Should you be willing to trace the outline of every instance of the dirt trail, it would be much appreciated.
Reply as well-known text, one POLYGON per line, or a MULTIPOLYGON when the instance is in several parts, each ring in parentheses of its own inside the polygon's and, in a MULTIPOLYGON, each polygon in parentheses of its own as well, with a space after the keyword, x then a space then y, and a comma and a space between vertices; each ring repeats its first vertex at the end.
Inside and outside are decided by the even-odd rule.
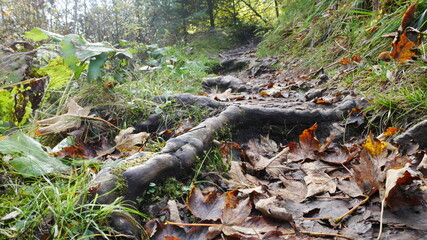
MULTIPOLYGON (((361 110, 366 104, 351 92, 332 87, 329 78, 320 71, 303 75, 290 71, 295 62, 283 67, 276 58, 257 59, 255 52, 255 45, 249 45, 221 54, 223 66, 214 69, 218 76, 204 79, 205 96, 195 96, 188 94, 172 96, 181 104, 198 105, 218 113, 183 134, 168 140, 165 146, 158 154, 150 155, 142 152, 123 161, 121 166, 128 166, 117 174, 112 168, 103 169, 94 181, 99 183, 99 203, 109 203, 122 194, 128 200, 135 200, 153 182, 158 182, 167 177, 188 175, 198 157, 215 144, 220 144, 224 154, 224 162, 231 167, 227 174, 217 173, 201 174, 200 180, 214 183, 217 187, 201 184, 192 189, 186 204, 173 201, 164 202, 162 212, 158 213, 171 222, 187 222, 190 215, 208 225, 188 225, 181 227, 171 224, 167 225, 159 218, 152 219, 145 227, 153 240, 173 236, 179 239, 220 239, 224 238, 249 239, 307 239, 328 238, 371 239, 380 235, 380 222, 384 225, 382 236, 387 239, 423 238, 427 226, 425 209, 411 205, 396 209, 386 209, 384 217, 380 220, 382 200, 378 194, 378 189, 384 189, 385 169, 390 169, 390 162, 397 161, 402 168, 414 155, 398 156, 397 149, 382 147, 377 155, 362 146, 366 138, 361 138, 365 121, 361 110), (122 192, 112 191, 119 182, 125 182, 127 186, 122 192), (231 132, 231 139, 219 139, 224 130, 231 132), (208 196, 218 199, 213 204, 208 201, 208 196), (236 216, 235 220, 229 220, 227 213, 236 216), (274 64, 287 70, 276 70, 274 64), (233 198, 233 208, 227 207, 233 198)), ((134 224, 121 216, 114 216, 113 220, 118 229, 138 239, 139 231, 134 224)), ((419 182, 416 176, 410 174, 410 180, 406 187, 413 187, 414 194, 419 193, 413 183, 419 182)), ((399 191, 401 201, 414 200, 414 196, 409 197, 399 191)), ((410 131, 407 136, 412 141, 410 131)), ((376 138, 370 137, 376 144, 376 138)))

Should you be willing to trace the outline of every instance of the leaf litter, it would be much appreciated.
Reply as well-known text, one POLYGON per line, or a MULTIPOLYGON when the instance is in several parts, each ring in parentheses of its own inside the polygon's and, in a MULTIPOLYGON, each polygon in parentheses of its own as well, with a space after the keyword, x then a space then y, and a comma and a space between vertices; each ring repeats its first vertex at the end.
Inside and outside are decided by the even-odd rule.
MULTIPOLYGON (((144 226, 152 239, 310 239, 325 238, 348 239, 369 239, 382 236, 403 238, 423 234, 418 232, 427 230, 425 199, 426 183, 421 172, 417 168, 423 158, 424 154, 419 157, 401 155, 396 147, 387 140, 401 129, 391 128, 376 138, 371 132, 364 141, 342 144, 334 142, 332 135, 323 141, 318 140, 315 133, 319 125, 315 124, 301 133, 298 142, 292 142, 282 146, 265 135, 242 144, 231 142, 219 145, 223 152, 224 163, 230 163, 226 176, 217 175, 217 187, 206 187, 202 184, 193 185, 185 204, 181 206, 179 217, 154 218, 144 226), (229 156, 233 150, 240 152, 240 157, 230 159, 229 156), (380 232, 379 226, 396 230, 380 232)), ((166 207, 162 212, 167 216, 177 216, 177 208, 166 207)))

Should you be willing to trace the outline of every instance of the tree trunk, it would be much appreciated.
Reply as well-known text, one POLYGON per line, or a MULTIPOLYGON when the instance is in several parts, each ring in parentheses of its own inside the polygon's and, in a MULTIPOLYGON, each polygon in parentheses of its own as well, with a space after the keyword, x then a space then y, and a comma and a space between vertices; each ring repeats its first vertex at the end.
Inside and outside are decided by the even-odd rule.
POLYGON ((275 8, 276 17, 279 18, 279 1, 278 0, 274 0, 275 8))
POLYGON ((79 8, 78 3, 80 1, 76 0, 74 2, 74 14, 73 18, 74 20, 73 33, 77 33, 77 29, 78 17, 78 6, 79 8))
POLYGON ((211 28, 215 28, 215 19, 214 12, 215 4, 215 0, 207 0, 208 9, 208 13, 210 22, 210 26, 211 28))

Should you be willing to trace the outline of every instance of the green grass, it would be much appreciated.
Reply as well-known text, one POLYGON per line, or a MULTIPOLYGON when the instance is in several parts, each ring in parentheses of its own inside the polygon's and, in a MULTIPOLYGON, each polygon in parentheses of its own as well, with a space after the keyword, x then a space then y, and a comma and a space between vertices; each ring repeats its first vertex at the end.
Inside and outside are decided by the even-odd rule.
MULTIPOLYGON (((406 126, 411 121, 417 121, 423 117, 426 104, 425 98, 427 90, 425 83, 426 69, 425 64, 420 60, 408 65, 377 61, 377 56, 384 51, 390 51, 392 39, 382 37, 383 35, 397 31, 404 13, 412 2, 406 1, 387 1, 386 8, 379 12, 374 12, 371 7, 358 0, 342 2, 333 0, 325 1, 304 1, 288 0, 282 10, 282 18, 277 27, 266 35, 264 41, 259 45, 258 55, 263 56, 278 55, 286 64, 297 58, 303 59, 301 64, 288 70, 296 70, 300 72, 309 72, 323 67, 329 76, 335 76, 342 70, 342 66, 336 63, 344 57, 349 58, 360 55, 364 61, 353 71, 340 75, 330 86, 338 84, 355 92, 366 99, 371 103, 368 113, 371 123, 375 125, 397 125, 406 126), (308 10, 306 6, 310 6, 308 10)), ((424 44, 419 47, 422 56, 426 56, 424 36, 424 44)), ((427 3, 420 3, 419 9, 425 9, 427 3)))
POLYGON ((125 215, 132 219, 136 216, 146 217, 128 205, 120 198, 108 205, 95 203, 98 196, 92 196, 92 200, 87 198, 91 195, 91 186, 89 182, 94 177, 94 172, 87 166, 78 167, 66 174, 50 176, 45 176, 35 179, 22 179, 19 175, 14 175, 13 170, 4 165, 0 173, 6 182, 2 186, 6 190, 0 197, 1 206, 0 211, 0 217, 13 212, 18 213, 15 217, 0 222, 0 238, 34 239, 35 237, 53 239, 90 239, 96 236, 107 238, 118 235, 112 228, 109 223, 109 218, 111 214, 116 213, 125 215))

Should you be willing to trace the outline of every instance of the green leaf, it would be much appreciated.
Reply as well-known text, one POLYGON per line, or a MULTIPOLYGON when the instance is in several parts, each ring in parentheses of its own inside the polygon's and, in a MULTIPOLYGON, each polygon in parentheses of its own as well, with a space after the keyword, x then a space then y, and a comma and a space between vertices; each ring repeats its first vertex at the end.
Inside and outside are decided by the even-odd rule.
POLYGON ((51 59, 49 62, 48 66, 42 68, 37 70, 36 73, 43 76, 48 75, 50 76, 49 89, 52 90, 60 90, 67 84, 73 73, 64 63, 62 57, 56 57, 58 58, 51 59))
POLYGON ((104 65, 107 59, 108 55, 107 53, 102 53, 96 56, 95 55, 95 59, 90 61, 88 73, 87 77, 89 81, 98 79, 102 74, 101 69, 104 65))
POLYGON ((36 27, 37 28, 33 28, 31 31, 25 33, 24 37, 29 38, 35 41, 39 41, 51 38, 56 41, 58 41, 62 40, 63 36, 59 34, 54 33, 49 31, 44 30, 36 27))
POLYGON ((81 45, 76 45, 76 57, 80 60, 82 61, 87 59, 93 57, 97 56, 103 53, 108 53, 115 52, 115 48, 114 48, 103 43, 87 43, 87 42, 81 45))
POLYGON ((35 41, 39 41, 47 39, 49 39, 49 37, 46 33, 42 32, 39 28, 34 28, 30 31, 25 33, 24 37, 31 39, 35 41))
POLYGON ((79 61, 79 60, 76 56, 76 48, 75 43, 80 42, 82 41, 80 39, 79 41, 79 36, 74 34, 69 34, 71 35, 66 35, 61 43, 61 47, 63 52, 63 58, 64 64, 72 69, 74 73, 76 79, 78 79, 85 68, 87 66, 84 64, 78 65, 79 61))
POLYGON ((19 174, 29 177, 39 176, 50 173, 58 173, 70 169, 70 167, 61 162, 59 159, 51 156, 44 151, 41 144, 32 138, 26 135, 22 131, 18 131, 6 138, 0 140, 0 153, 13 156, 10 164, 16 169, 19 174))

